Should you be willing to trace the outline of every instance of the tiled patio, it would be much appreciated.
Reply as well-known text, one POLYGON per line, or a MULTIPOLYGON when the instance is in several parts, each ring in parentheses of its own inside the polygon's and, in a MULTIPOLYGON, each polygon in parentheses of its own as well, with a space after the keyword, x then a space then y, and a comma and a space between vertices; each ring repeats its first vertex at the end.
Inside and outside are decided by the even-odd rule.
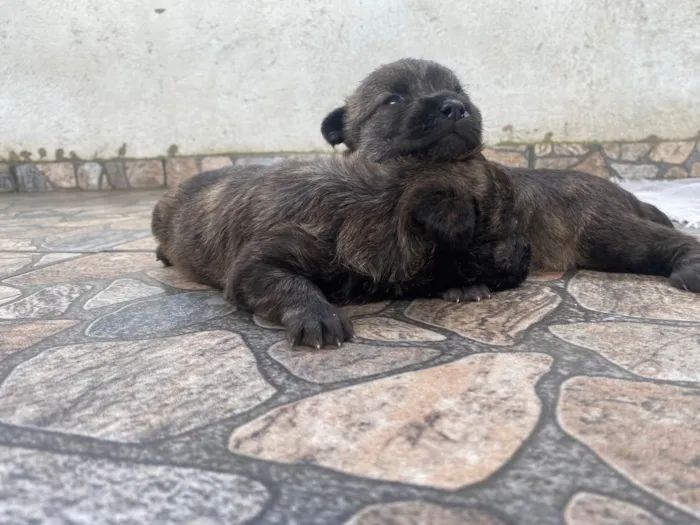
POLYGON ((350 307, 359 338, 341 349, 317 351, 289 350, 280 331, 223 302, 219 293, 188 281, 156 262, 149 230, 150 211, 160 193, 109 192, 0 196, 0 524, 39 524, 336 525, 422 524, 431 525, 618 525, 700 524, 700 296, 671 289, 662 279, 590 273, 535 276, 522 288, 476 304, 451 304, 438 301, 395 302, 350 307))

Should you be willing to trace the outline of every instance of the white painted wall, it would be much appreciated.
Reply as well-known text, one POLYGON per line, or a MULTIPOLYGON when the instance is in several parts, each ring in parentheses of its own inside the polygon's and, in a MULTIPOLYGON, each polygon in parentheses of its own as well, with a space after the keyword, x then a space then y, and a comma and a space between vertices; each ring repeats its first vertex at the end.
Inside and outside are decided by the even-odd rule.
POLYGON ((700 129, 700 5, 694 0, 254 0, 3 0, 0 12, 0 157, 28 149, 36 160, 39 148, 46 148, 50 160, 58 147, 84 158, 116 156, 121 144, 126 142, 128 157, 158 156, 177 144, 180 154, 319 150, 325 147, 318 129, 325 112, 335 107, 364 75, 381 63, 405 56, 432 58, 456 69, 484 111, 490 143, 506 140, 536 141, 551 131, 555 140, 635 140, 654 134, 667 139, 693 137, 700 129))

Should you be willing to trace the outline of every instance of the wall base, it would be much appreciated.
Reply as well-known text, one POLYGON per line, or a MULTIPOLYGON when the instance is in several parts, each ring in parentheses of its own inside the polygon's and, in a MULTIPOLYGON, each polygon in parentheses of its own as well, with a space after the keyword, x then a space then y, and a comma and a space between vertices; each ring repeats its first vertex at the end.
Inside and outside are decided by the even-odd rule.
MULTIPOLYGON (((78 160, 47 163, 0 164, 0 192, 32 192, 78 190, 142 189, 172 187, 200 172, 233 165, 273 164, 287 158, 312 158, 321 154, 274 154, 257 156, 226 155, 194 157, 175 157, 134 160, 127 159, 82 161, 78 160)), ((601 144, 544 142, 528 145, 519 144, 494 146, 484 151, 488 159, 510 166, 580 170, 603 178, 642 179, 659 179, 700 178, 700 145, 693 141, 608 143, 601 144)))

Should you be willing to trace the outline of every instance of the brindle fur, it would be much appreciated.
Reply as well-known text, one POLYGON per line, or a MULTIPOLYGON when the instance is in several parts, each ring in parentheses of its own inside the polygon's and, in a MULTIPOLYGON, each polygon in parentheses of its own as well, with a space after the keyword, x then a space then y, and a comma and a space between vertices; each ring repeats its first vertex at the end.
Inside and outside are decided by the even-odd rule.
MULTIPOLYGON (((509 174, 516 188, 515 206, 520 225, 519 231, 532 242, 532 264, 534 269, 567 270, 576 268, 666 276, 678 288, 700 293, 700 242, 674 229, 669 218, 652 205, 643 202, 610 181, 577 171, 510 168, 491 163, 509 174)), ((432 105, 437 94, 462 101, 470 115, 464 120, 481 119, 479 111, 462 88, 458 79, 451 70, 435 62, 413 59, 404 59, 379 68, 367 77, 347 100, 345 106, 333 110, 322 122, 321 132, 330 145, 345 143, 349 150, 379 162, 416 155, 416 151, 401 148, 401 144, 411 144, 418 126, 425 126, 415 118, 432 105), (400 102, 387 106, 381 102, 391 95, 400 97, 400 102)), ((431 158, 434 165, 462 166, 459 160, 472 151, 476 145, 468 140, 462 143, 455 141, 452 149, 444 148, 431 158)), ((419 152, 426 159, 431 153, 419 152)))
POLYGON ((198 281, 223 289, 226 298, 275 322, 283 324, 292 343, 311 346, 338 345, 352 337, 352 324, 344 312, 333 305, 389 298, 441 296, 453 300, 476 300, 487 297, 489 292, 518 286, 528 274, 530 248, 525 238, 515 234, 517 221, 513 211, 514 188, 504 171, 478 159, 456 164, 432 165, 412 159, 400 159, 379 164, 360 155, 337 155, 315 161, 290 161, 271 167, 234 167, 200 174, 166 193, 153 210, 152 231, 159 244, 157 258, 167 264, 173 264, 198 281))

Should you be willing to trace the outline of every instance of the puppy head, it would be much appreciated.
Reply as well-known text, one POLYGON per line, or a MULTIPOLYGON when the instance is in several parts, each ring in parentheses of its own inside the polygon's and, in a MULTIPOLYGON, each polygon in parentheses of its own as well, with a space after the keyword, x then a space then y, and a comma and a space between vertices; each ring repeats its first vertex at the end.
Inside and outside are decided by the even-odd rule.
POLYGON ((458 79, 450 69, 434 62, 416 59, 403 59, 380 67, 363 80, 344 106, 336 109, 327 115, 322 124, 321 131, 326 141, 333 146, 343 143, 352 151, 357 151, 371 159, 379 162, 398 157, 413 157, 434 162, 449 162, 477 155, 482 148, 482 121, 480 112, 464 91, 458 79))

